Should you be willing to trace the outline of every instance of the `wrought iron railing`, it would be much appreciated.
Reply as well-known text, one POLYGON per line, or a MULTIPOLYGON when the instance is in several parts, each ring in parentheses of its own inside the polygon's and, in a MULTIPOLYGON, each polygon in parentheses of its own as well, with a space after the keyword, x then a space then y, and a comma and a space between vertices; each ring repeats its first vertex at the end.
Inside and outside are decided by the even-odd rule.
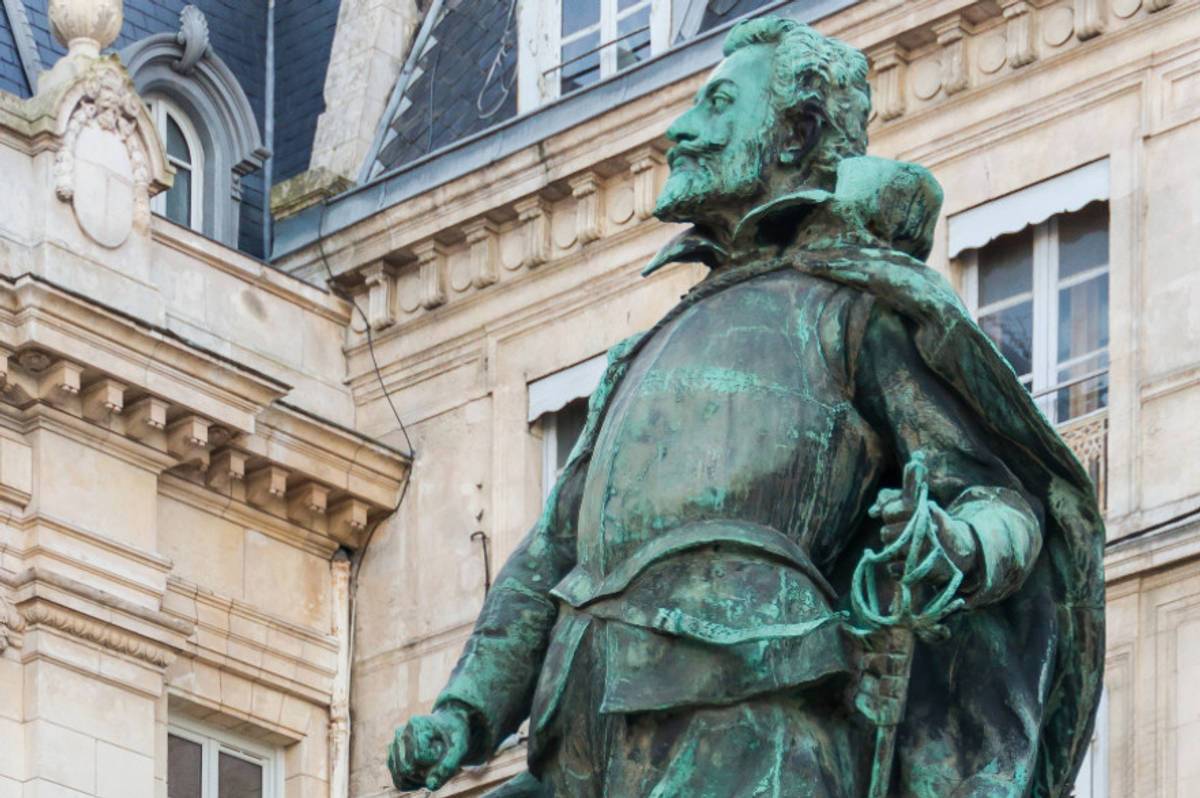
POLYGON ((1063 439, 1072 449, 1093 480, 1101 509, 1106 509, 1107 492, 1108 416, 1107 409, 1103 409, 1066 421, 1058 426, 1058 430, 1063 439))

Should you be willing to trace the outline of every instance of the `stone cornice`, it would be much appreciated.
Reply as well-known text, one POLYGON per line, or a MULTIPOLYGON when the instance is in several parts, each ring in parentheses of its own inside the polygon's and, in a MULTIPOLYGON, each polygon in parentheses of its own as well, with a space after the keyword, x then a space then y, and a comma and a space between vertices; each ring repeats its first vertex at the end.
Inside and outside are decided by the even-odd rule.
POLYGON ((290 386, 188 342, 173 333, 115 311, 30 274, 0 283, 0 338, 10 351, 35 346, 76 362, 93 366, 125 384, 138 386, 161 397, 188 407, 234 429, 251 432, 255 415, 264 406, 286 394, 290 386))
POLYGON ((195 346, 171 334, 28 275, 0 283, 0 382, 3 400, 16 409, 22 431, 48 427, 155 473, 174 471, 212 494, 209 500, 226 505, 232 497, 275 519, 270 525, 289 541, 308 541, 327 557, 338 545, 357 546, 370 522, 393 511, 409 466, 406 455, 279 400, 289 388, 278 381, 195 346))
POLYGON ((173 661, 174 652, 168 648, 100 621, 80 615, 46 601, 35 600, 22 605, 21 610, 28 630, 43 626, 53 629, 75 638, 96 644, 117 653, 133 657, 163 669, 173 661))
POLYGON ((24 622, 26 635, 41 626, 123 655, 132 657, 159 668, 166 668, 194 628, 192 624, 157 610, 152 610, 49 570, 34 567, 17 574, 0 571, 0 582, 6 583, 11 591, 11 604, 17 608, 24 622))

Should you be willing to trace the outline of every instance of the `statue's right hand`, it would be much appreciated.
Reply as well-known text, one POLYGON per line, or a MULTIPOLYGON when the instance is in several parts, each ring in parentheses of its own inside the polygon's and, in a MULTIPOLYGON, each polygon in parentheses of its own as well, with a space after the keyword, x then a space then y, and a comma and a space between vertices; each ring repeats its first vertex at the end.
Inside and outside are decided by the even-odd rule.
POLYGON ((414 717, 405 725, 397 729, 388 752, 388 766, 395 787, 403 791, 410 791, 424 788, 433 791, 438 789, 458 772, 469 748, 469 721, 465 708, 446 706, 436 709, 433 714, 414 717))

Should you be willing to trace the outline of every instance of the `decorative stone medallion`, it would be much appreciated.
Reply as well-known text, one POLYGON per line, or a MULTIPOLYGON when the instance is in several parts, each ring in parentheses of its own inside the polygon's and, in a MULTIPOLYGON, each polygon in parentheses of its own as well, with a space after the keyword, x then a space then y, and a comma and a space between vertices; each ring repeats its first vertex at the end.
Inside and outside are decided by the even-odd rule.
POLYGON ((1071 37, 1074 30, 1074 12, 1072 8, 1065 6, 1061 6, 1047 11, 1042 23, 1042 31, 1043 39, 1047 45, 1056 47, 1065 44, 1071 37))
POLYGON ((136 223, 143 229, 149 225, 150 166, 147 149, 141 134, 139 116, 145 112, 128 75, 114 63, 100 59, 81 79, 81 92, 69 117, 55 164, 55 189, 59 199, 72 205, 77 221, 85 233, 102 246, 114 248, 123 244, 136 223))
POLYGON ((1140 8, 1142 4, 1142 0, 1111 0, 1111 10, 1118 18, 1127 18, 1133 16, 1140 8))
POLYGON ((919 99, 928 100, 934 97, 938 92, 942 84, 940 63, 934 59, 925 59, 913 65, 910 71, 912 88, 913 92, 919 99))
POLYGON ((979 44, 977 62, 981 71, 988 74, 994 73, 1004 66, 1006 59, 1006 41, 1003 35, 995 34, 982 38, 979 44))

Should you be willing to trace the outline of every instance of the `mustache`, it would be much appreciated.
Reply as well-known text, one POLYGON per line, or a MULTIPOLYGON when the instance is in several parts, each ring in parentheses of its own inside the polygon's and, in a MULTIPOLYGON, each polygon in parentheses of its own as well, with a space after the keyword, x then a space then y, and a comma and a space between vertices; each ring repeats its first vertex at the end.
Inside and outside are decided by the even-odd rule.
POLYGON ((725 142, 709 141, 689 141, 678 143, 671 147, 666 155, 669 166, 675 167, 683 158, 697 160, 720 152, 726 147, 725 142))

